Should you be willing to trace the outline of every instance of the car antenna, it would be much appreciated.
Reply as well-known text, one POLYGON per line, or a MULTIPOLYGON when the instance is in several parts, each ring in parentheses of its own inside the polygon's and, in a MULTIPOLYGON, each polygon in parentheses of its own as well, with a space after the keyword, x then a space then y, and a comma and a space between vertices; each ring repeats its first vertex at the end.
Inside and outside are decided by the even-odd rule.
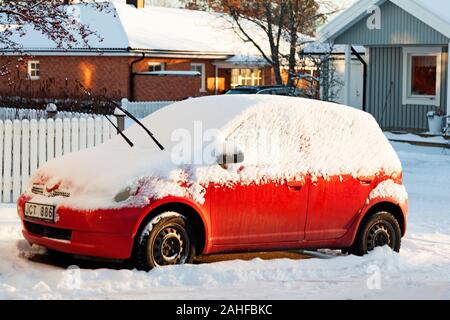
MULTIPOLYGON (((99 95, 99 97, 104 99, 110 103, 114 105, 121 111, 135 122, 142 128, 144 129, 144 130, 161 150, 163 151, 165 149, 163 145, 155 138, 153 134, 146 126, 142 124, 142 122, 116 102, 112 100, 104 95, 99 95)), ((92 95, 92 93, 87 89, 78 81, 77 81, 82 88, 90 95, 92 95)))
MULTIPOLYGON (((117 130, 118 134, 122 136, 122 137, 127 143, 131 148, 135 146, 134 145, 133 143, 119 128, 106 114, 102 114, 115 129, 117 130)), ((91 92, 85 88, 83 87, 81 83, 79 83, 79 84, 85 93, 87 95, 91 96, 91 92)))

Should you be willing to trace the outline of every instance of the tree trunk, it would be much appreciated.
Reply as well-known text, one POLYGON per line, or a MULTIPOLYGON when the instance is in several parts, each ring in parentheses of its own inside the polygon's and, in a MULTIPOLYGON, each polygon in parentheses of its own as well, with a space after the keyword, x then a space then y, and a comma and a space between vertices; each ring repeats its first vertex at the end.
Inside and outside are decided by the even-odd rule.
POLYGON ((277 85, 283 85, 284 83, 282 77, 280 66, 278 63, 277 63, 273 65, 274 74, 275 76, 275 80, 277 85))

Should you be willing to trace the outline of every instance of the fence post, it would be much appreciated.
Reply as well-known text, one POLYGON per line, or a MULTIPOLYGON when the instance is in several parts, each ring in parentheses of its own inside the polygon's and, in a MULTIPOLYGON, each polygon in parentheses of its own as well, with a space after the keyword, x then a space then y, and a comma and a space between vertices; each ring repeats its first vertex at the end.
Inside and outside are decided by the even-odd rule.
MULTIPOLYGON (((120 132, 125 130, 125 116, 126 116, 124 112, 117 108, 116 108, 114 112, 114 115, 117 119, 117 126, 120 132)), ((122 108, 123 108, 127 110, 128 106, 128 99, 125 98, 121 100, 122 108)))
POLYGON ((52 103, 48 103, 50 104, 47 104, 46 109, 48 119, 55 119, 57 115, 58 110, 56 105, 52 103))
POLYGON ((5 131, 4 136, 5 141, 4 146, 4 167, 3 190, 3 199, 2 197, 4 203, 11 203, 12 179, 12 150, 13 128, 12 121, 6 120, 4 124, 5 131))
POLYGON ((23 119, 25 120, 22 120, 22 156, 21 160, 22 172, 22 192, 24 188, 25 187, 30 175, 30 123, 27 119, 23 119))
POLYGON ((21 120, 16 119, 13 123, 13 156, 12 160, 13 164, 12 168, 13 170, 13 182, 12 191, 13 189, 12 201, 17 201, 20 195, 22 189, 21 182, 21 149, 22 129, 22 125, 21 120))

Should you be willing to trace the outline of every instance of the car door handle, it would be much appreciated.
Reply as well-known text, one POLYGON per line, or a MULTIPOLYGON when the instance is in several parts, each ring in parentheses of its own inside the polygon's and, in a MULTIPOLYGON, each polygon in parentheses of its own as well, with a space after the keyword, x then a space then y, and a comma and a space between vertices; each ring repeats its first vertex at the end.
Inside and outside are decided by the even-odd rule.
POLYGON ((362 178, 358 178, 359 182, 363 185, 371 185, 374 180, 374 178, 370 177, 360 177, 362 178))
POLYGON ((293 181, 288 181, 287 184, 288 188, 296 191, 300 191, 303 188, 304 184, 303 182, 293 181))

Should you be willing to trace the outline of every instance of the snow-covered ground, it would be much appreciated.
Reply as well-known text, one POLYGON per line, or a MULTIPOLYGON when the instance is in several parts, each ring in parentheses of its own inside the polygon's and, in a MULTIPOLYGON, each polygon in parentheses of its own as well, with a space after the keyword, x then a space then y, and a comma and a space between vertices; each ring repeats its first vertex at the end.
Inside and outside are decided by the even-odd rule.
POLYGON ((14 206, 3 206, 0 210, 0 299, 74 299, 125 299, 129 298, 138 299, 417 299, 450 299, 450 187, 450 152, 445 153, 442 149, 418 147, 396 143, 395 147, 399 154, 404 166, 405 183, 410 196, 410 212, 407 236, 403 239, 402 253, 396 254, 382 247, 366 257, 342 256, 337 252, 327 251, 312 254, 313 258, 305 260, 278 259, 274 260, 229 261, 216 263, 158 268, 148 273, 131 270, 72 268, 67 269, 27 259, 35 253, 21 237, 19 221, 16 216, 14 206))

